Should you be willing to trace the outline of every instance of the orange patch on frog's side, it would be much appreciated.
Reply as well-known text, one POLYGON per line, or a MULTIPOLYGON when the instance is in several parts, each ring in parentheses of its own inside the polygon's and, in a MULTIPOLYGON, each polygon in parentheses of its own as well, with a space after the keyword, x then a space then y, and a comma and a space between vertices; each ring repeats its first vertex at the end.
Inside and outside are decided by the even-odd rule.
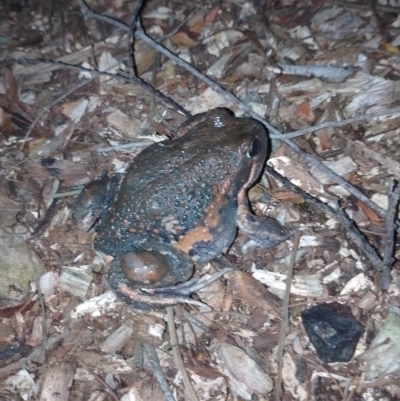
POLYGON ((218 213, 221 208, 221 203, 222 205, 224 195, 228 192, 230 186, 230 182, 226 180, 219 185, 214 185, 213 189, 215 194, 214 202, 209 205, 206 209, 205 216, 205 227, 217 227, 219 223, 219 217, 218 213))
POLYGON ((204 225, 202 226, 193 228, 183 235, 179 237, 179 239, 173 246, 177 249, 187 253, 191 250, 196 243, 203 242, 211 242, 213 239, 210 229, 218 226, 220 221, 219 212, 224 195, 227 191, 229 184, 223 182, 220 186, 214 185, 215 195, 214 202, 205 209, 204 225))
POLYGON ((198 227, 189 231, 184 235, 180 237, 178 241, 174 245, 173 243, 173 247, 186 253, 188 253, 193 247, 193 245, 201 241, 208 242, 212 240, 213 238, 208 228, 204 227, 198 227))

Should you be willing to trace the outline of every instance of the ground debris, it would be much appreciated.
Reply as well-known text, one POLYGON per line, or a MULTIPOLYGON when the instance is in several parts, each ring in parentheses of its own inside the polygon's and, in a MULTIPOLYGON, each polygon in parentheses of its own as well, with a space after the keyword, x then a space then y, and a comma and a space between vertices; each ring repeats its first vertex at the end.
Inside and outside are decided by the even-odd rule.
POLYGON ((189 400, 187 387, 176 362, 169 327, 174 323, 182 361, 199 400, 273 399, 282 389, 276 389, 281 311, 294 239, 290 239, 267 251, 253 245, 241 231, 224 259, 195 267, 198 275, 210 274, 229 265, 235 269, 193 296, 213 308, 209 313, 188 305, 176 307, 172 323, 163 309, 143 314, 129 308, 107 289, 103 256, 93 253, 93 234, 80 231, 71 217, 76 194, 90 181, 123 173, 135 156, 147 145, 181 135, 176 130, 188 116, 223 106, 238 115, 256 113, 269 129, 272 149, 268 164, 294 184, 358 226, 363 249, 340 221, 267 172, 252 190, 251 205, 256 214, 270 216, 301 233, 290 290, 288 331, 283 338, 282 387, 285 400, 360 399, 394 399, 400 395, 398 356, 399 254, 395 222, 399 220, 392 196, 400 176, 399 126, 400 70, 399 8, 392 2, 295 1, 198 3, 147 1, 139 11, 143 28, 133 18, 135 2, 88 2, 90 14, 83 0, 47 5, 37 0, 2 2, 0 98, 0 261, 2 265, 0 317, 0 399, 49 400, 160 400, 169 399, 147 357, 146 346, 153 346, 164 380, 175 400, 189 400), (342 305, 357 322, 356 335, 366 328, 357 345, 336 363, 312 348, 301 322, 302 313, 334 304, 342 305), (386 263, 384 287, 379 284, 380 266, 386 263), (202 80, 184 61, 214 80, 202 80), (178 56, 178 61, 168 56, 166 48, 178 56), (365 249, 377 250, 375 260, 365 249))

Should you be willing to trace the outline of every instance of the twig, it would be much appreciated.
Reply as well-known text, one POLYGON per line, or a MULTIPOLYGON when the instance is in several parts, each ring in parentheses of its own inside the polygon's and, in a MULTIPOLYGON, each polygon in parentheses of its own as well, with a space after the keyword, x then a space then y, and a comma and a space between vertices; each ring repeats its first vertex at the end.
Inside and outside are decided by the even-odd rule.
POLYGON ((390 343, 391 341, 392 340, 388 337, 385 338, 385 339, 373 345, 369 346, 369 348, 365 351, 357 355, 353 356, 353 360, 362 360, 365 356, 366 355, 379 348, 390 343))
POLYGON ((99 375, 95 373, 93 369, 85 364, 82 360, 78 359, 77 358, 77 362, 81 365, 98 381, 102 384, 107 392, 111 395, 114 400, 119 401, 119 398, 114 391, 99 375))
POLYGON ((74 92, 80 89, 88 84, 94 80, 96 78, 92 78, 89 80, 81 83, 73 88, 72 89, 56 99, 56 100, 52 102, 52 104, 48 107, 43 108, 42 110, 37 116, 31 124, 24 137, 21 143, 20 150, 22 151, 33 129, 40 120, 56 105, 62 101, 74 92))
POLYGON ((152 292, 157 293, 169 291, 172 291, 177 294, 182 295, 189 295, 202 289, 208 286, 212 283, 220 278, 224 275, 234 270, 232 267, 227 267, 222 269, 211 275, 204 275, 199 279, 195 277, 189 280, 184 283, 162 289, 163 288, 157 289, 153 289, 152 292))
POLYGON ((198 401, 198 398, 183 363, 179 348, 174 319, 174 311, 172 307, 167 307, 167 314, 168 330, 174 359, 175 363, 179 370, 181 374, 185 389, 187 393, 188 399, 192 401, 198 401))
POLYGON ((96 149, 96 152, 101 153, 107 153, 113 151, 117 151, 121 150, 123 151, 127 151, 131 149, 138 149, 142 147, 146 147, 155 142, 150 140, 149 140, 145 140, 141 142, 134 142, 127 144, 113 146, 107 147, 101 147, 96 149))
MULTIPOLYGON (((317 168, 338 184, 364 203, 382 218, 385 218, 386 212, 360 191, 343 178, 334 172, 317 159, 303 151, 297 144, 289 139, 282 137, 282 133, 230 92, 224 89, 216 83, 189 64, 145 34, 139 20, 138 25, 135 33, 135 37, 142 40, 156 50, 160 52, 210 87, 216 92, 220 94, 228 101, 232 103, 241 110, 247 113, 253 118, 261 122, 268 128, 272 135, 276 135, 276 138, 283 141, 294 151, 299 154, 304 161, 310 166, 317 168)), ((125 24, 113 18, 101 15, 91 10, 84 0, 76 0, 80 6, 85 16, 89 18, 93 18, 111 24, 120 29, 128 31, 129 27, 125 24)))
POLYGON ((361 388, 372 388, 381 387, 385 386, 398 385, 399 381, 399 377, 390 377, 388 378, 382 378, 370 381, 368 381, 364 382, 361 386, 361 388))
MULTIPOLYGON (((164 55, 189 72, 197 78, 205 83, 215 91, 222 94, 223 96, 227 95, 232 102, 233 98, 233 102, 245 111, 250 110, 248 107, 241 103, 241 101, 228 91, 222 89, 217 83, 213 81, 191 65, 180 58, 163 46, 145 34, 139 19, 138 19, 135 33, 135 37, 142 40, 156 50, 164 55), (244 105, 245 109, 243 109, 244 105)), ((102 15, 94 11, 88 6, 84 0, 76 0, 80 6, 83 13, 87 18, 91 18, 108 23, 124 31, 129 31, 129 26, 111 17, 102 15)))
POLYGON ((278 135, 274 134, 270 135, 271 139, 291 139, 326 128, 338 128, 350 124, 375 118, 393 114, 400 113, 400 107, 395 107, 384 110, 381 110, 374 112, 351 118, 346 119, 339 121, 330 121, 324 122, 320 124, 295 131, 290 133, 278 135))
POLYGON ((395 242, 396 230, 396 226, 395 222, 397 218, 397 213, 400 197, 400 187, 399 183, 394 184, 393 181, 388 189, 388 208, 386 222, 386 239, 383 256, 383 269, 380 275, 379 287, 384 290, 388 289, 390 278, 390 273, 391 267, 394 261, 393 255, 395 242))
MULTIPOLYGON (((358 2, 353 2, 334 0, 328 0, 328 3, 336 5, 345 8, 350 9, 363 10, 370 11, 371 8, 369 4, 362 3, 358 2)), ((400 7, 394 7, 378 4, 376 6, 377 11, 381 11, 396 14, 400 14, 400 7)))
POLYGON ((145 354, 147 358, 147 361, 157 382, 159 385, 166 401, 176 401, 172 393, 167 381, 161 368, 159 360, 154 348, 154 347, 147 343, 143 343, 143 349, 145 354))
POLYGON ((285 339, 289 329, 289 309, 290 291, 295 262, 301 233, 297 232, 294 238, 294 243, 291 255, 291 257, 287 274, 286 285, 281 314, 281 326, 280 330, 279 343, 277 353, 277 370, 276 391, 275 400, 283 399, 282 377, 283 361, 283 354, 285 342, 285 339))
MULTIPOLYGON (((150 104, 150 108, 154 114, 154 115, 170 132, 175 133, 176 133, 177 129, 171 124, 166 120, 163 117, 158 110, 156 106, 155 96, 151 94, 150 104)), ((151 85, 155 88, 156 77, 160 62, 160 53, 155 53, 153 64, 151 81, 151 85)))
POLYGON ((315 380, 315 378, 320 377, 325 377, 333 381, 336 387, 339 391, 342 398, 343 401, 344 399, 344 394, 340 384, 338 380, 342 382, 348 382, 349 379, 340 375, 331 372, 327 370, 327 368, 323 365, 318 364, 314 361, 308 358, 303 358, 307 361, 306 362, 310 364, 314 367, 314 371, 311 376, 311 382, 315 380), (325 372, 323 373, 325 374, 320 374, 319 371, 325 372))
POLYGON ((376 251, 350 219, 338 204, 336 210, 305 192, 300 188, 293 184, 287 179, 270 167, 266 165, 265 171, 270 175, 284 184, 284 186, 303 198, 316 208, 328 214, 340 222, 346 229, 351 238, 353 239, 369 260, 376 271, 380 274, 384 269, 384 263, 382 259, 376 251))
POLYGON ((129 25, 128 38, 127 53, 129 70, 130 74, 135 74, 133 62, 134 57, 132 50, 134 47, 134 34, 139 13, 141 9, 143 4, 143 0, 137 0, 137 4, 136 5, 133 13, 130 19, 129 25))
POLYGON ((276 53, 277 49, 277 42, 273 33, 270 27, 269 21, 268 20, 266 16, 266 11, 264 8, 265 3, 263 3, 257 0, 253 1, 253 5, 255 9, 262 26, 267 43, 276 53))
MULTIPOLYGON (((61 66, 67 68, 89 73, 98 76, 107 76, 111 78, 117 78, 132 82, 133 83, 138 85, 142 88, 149 93, 154 95, 167 104, 168 104, 189 118, 190 113, 181 106, 165 95, 144 81, 134 76, 130 77, 126 75, 110 73, 106 71, 101 71, 94 69, 85 68, 81 66, 67 63, 62 61, 56 60, 50 60, 35 58, 37 59, 22 58, 17 59, 8 59, 1 62, 1 65, 8 65, 18 63, 41 63, 61 66)), ((125 58, 117 64, 120 64, 127 60, 125 58)), ((76 90, 77 88, 73 89, 76 90)))

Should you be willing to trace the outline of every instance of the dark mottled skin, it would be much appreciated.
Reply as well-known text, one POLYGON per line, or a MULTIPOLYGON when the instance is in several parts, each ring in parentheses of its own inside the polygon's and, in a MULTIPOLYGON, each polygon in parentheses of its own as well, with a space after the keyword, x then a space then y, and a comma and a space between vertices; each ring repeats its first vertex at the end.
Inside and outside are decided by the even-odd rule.
POLYGON ((127 250, 135 245, 147 242, 160 241, 171 245, 186 252, 194 259, 200 261, 208 261, 221 254, 232 243, 236 233, 237 193, 247 182, 247 188, 257 179, 265 161, 267 150, 267 135, 262 125, 253 119, 232 117, 224 110, 214 110, 207 115, 204 121, 193 128, 183 136, 174 140, 153 144, 140 153, 129 167, 121 184, 116 201, 100 224, 94 246, 107 254, 118 256, 121 249, 127 250), (183 249, 178 243, 193 229, 202 227, 205 231, 201 232, 183 249), (247 155, 254 136, 261 143, 261 150, 257 157, 251 158, 247 155), (252 180, 248 183, 252 166, 257 163, 252 180), (215 127, 215 121, 223 126, 215 127))

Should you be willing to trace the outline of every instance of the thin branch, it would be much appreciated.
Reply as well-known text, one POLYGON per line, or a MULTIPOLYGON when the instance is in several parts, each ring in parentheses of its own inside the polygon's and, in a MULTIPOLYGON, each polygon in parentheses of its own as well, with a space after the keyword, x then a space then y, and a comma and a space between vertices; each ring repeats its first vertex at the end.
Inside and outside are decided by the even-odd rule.
POLYGON ((94 369, 93 369, 85 364, 81 359, 77 359, 77 362, 85 368, 88 372, 90 374, 100 383, 111 396, 114 400, 119 401, 119 398, 114 391, 108 384, 108 383, 103 380, 99 375, 95 373, 94 369))
POLYGON ((386 238, 383 256, 383 270, 380 275, 380 281, 379 285, 383 290, 387 290, 389 285, 390 277, 390 271, 394 260, 393 256, 395 243, 396 230, 396 226, 395 222, 397 218, 397 213, 400 197, 400 187, 399 183, 391 183, 388 189, 388 208, 386 222, 386 238))
POLYGON ((289 330, 289 310, 290 290, 292 282, 294 267, 296 261, 296 257, 300 239, 301 233, 297 232, 294 238, 294 242, 291 257, 287 274, 286 285, 281 314, 281 325, 279 339, 279 343, 277 353, 277 372, 276 391, 276 395, 275 400, 283 399, 282 377, 283 363, 283 354, 286 336, 289 330))
POLYGON ((95 79, 96 78, 92 78, 87 81, 81 83, 59 97, 54 101, 52 103, 49 107, 44 107, 31 124, 24 137, 21 143, 20 150, 22 151, 32 131, 38 122, 56 105, 65 99, 70 95, 83 87, 87 85, 95 79))
MULTIPOLYGON (((328 3, 336 5, 343 8, 350 9, 363 10, 370 11, 371 8, 369 4, 367 4, 359 2, 353 2, 334 0, 328 0, 328 3)), ((396 14, 400 14, 400 7, 393 7, 385 5, 377 4, 376 7, 377 11, 379 11, 391 13, 396 14)))
POLYGON ((167 307, 167 315, 168 329, 172 351, 175 363, 182 377, 185 389, 187 393, 188 399, 192 401, 199 401, 196 393, 193 387, 189 377, 186 369, 185 369, 179 347, 176 331, 174 319, 174 311, 172 307, 167 307))
POLYGON ((133 13, 130 19, 129 25, 128 38, 127 53, 129 70, 130 74, 134 74, 134 68, 133 61, 134 57, 132 49, 134 48, 134 34, 136 27, 138 16, 141 9, 143 5, 143 0, 137 0, 137 4, 136 5, 133 13))
POLYGON ((170 388, 162 370, 160 364, 158 357, 155 351, 154 347, 146 343, 143 343, 143 349, 147 359, 146 359, 149 365, 156 380, 160 387, 166 401, 175 401, 175 399, 170 388))
POLYGON ((387 386, 398 385, 399 381, 399 377, 390 377, 388 378, 384 377, 386 378, 381 378, 371 381, 367 381, 363 383, 362 382, 361 388, 382 388, 383 386, 387 386))
POLYGON ((400 113, 400 106, 396 107, 378 111, 350 118, 339 121, 330 121, 324 122, 320 124, 295 131, 290 133, 279 135, 270 135, 271 139, 291 139, 326 128, 338 128, 350 124, 363 121, 368 120, 375 118, 389 115, 397 113, 400 113))
POLYGON ((336 210, 305 192, 273 169, 272 167, 266 166, 265 171, 273 177, 284 184, 284 186, 300 196, 316 208, 328 214, 340 222, 346 229, 349 235, 356 243, 370 261, 375 270, 382 272, 384 268, 384 264, 383 261, 377 252, 350 219, 338 204, 337 210, 336 210))
MULTIPOLYGON (((9 65, 17 63, 25 63, 30 64, 37 63, 41 63, 53 65, 57 65, 65 68, 74 69, 80 71, 85 72, 99 76, 107 76, 111 78, 117 78, 137 84, 147 92, 154 95, 162 101, 174 108, 189 118, 190 113, 181 106, 165 95, 161 92, 154 88, 149 84, 142 80, 134 76, 130 77, 126 75, 116 73, 112 73, 105 71, 101 71, 94 69, 85 68, 81 66, 67 63, 62 61, 56 60, 50 60, 35 58, 36 59, 24 58, 20 58, 18 59, 9 59, 1 61, 1 65, 9 65)), ((118 63, 120 64, 126 61, 126 57, 118 63)))

